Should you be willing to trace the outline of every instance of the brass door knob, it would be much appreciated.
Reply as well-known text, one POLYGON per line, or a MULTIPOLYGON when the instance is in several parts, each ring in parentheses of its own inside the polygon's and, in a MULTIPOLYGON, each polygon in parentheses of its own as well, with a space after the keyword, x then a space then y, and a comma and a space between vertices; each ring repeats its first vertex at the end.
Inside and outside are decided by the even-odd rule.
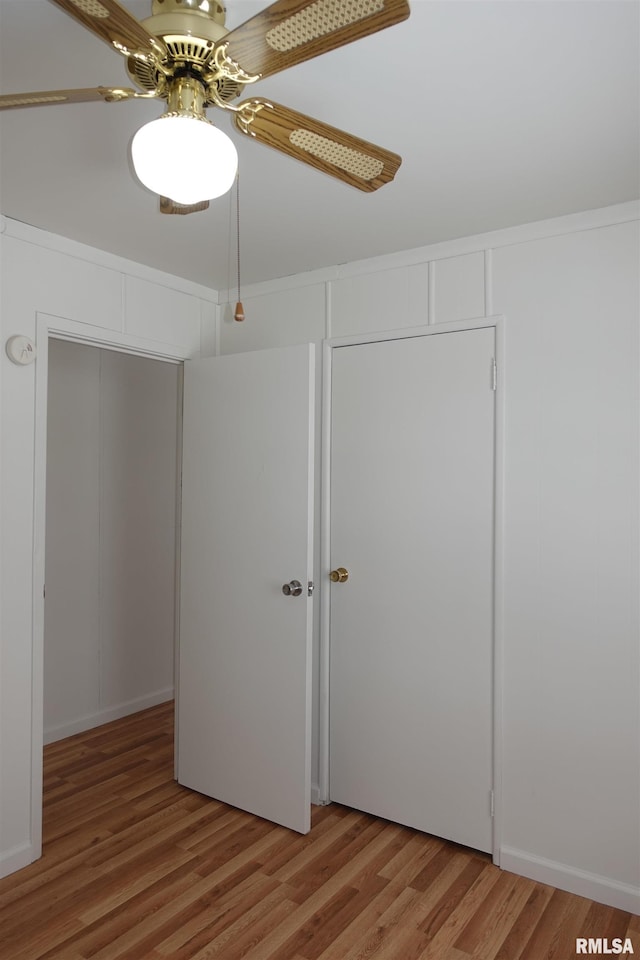
POLYGON ((335 570, 331 571, 330 576, 331 581, 339 583, 343 583, 347 581, 349 576, 347 569, 343 567, 340 567, 335 570))

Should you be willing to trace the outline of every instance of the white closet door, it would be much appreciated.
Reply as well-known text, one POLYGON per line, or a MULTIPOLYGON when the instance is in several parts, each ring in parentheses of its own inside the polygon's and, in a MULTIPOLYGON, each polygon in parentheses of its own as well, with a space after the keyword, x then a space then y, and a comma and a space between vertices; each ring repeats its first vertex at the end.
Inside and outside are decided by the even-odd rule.
POLYGON ((310 829, 311 650, 312 604, 307 587, 312 578, 314 346, 305 345, 185 363, 178 737, 178 780, 188 787, 303 833, 310 829), (284 595, 282 587, 294 580, 300 581, 301 593, 284 595))
POLYGON ((331 528, 332 566, 347 568, 349 580, 331 585, 330 789, 331 799, 481 850, 491 850, 492 725, 494 444, 493 329, 479 329, 333 349, 332 373, 331 528))

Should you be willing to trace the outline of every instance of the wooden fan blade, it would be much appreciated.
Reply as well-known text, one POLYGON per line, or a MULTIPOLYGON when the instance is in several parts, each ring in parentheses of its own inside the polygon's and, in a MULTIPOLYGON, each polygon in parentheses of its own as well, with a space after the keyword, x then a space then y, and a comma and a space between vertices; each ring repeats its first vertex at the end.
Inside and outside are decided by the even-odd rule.
POLYGON ((187 205, 178 203, 168 198, 160 196, 160 212, 164 214, 171 214, 184 215, 205 210, 209 207, 209 201, 205 200, 192 204, 187 205))
POLYGON ((136 91, 130 88, 113 88, 100 87, 96 88, 90 88, 66 90, 54 90, 17 94, 0 95, 0 110, 15 108, 20 108, 53 105, 65 103, 98 101, 113 102, 129 99, 136 96, 136 91))
POLYGON ((228 43, 227 56, 249 74, 267 76, 398 23, 409 17, 410 10, 407 0, 277 0, 273 4, 229 33, 223 40, 228 43))
POLYGON ((164 43, 147 31, 137 19, 116 0, 51 0, 101 39, 125 56, 136 53, 151 56, 163 56, 167 53, 164 43))
POLYGON ((241 112, 233 117, 238 130, 260 141, 366 192, 372 192, 393 179, 402 162, 401 156, 271 101, 254 99, 240 103, 241 112))

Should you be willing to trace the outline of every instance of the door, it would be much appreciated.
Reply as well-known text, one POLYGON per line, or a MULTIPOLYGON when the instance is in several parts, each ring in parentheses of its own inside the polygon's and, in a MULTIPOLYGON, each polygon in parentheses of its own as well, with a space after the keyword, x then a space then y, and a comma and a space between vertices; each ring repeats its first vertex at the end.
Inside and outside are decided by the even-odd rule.
POLYGON ((186 786, 305 834, 310 828, 311 655, 312 603, 307 586, 312 579, 314 347, 305 345, 185 363, 178 729, 178 781, 186 786), (293 581, 299 582, 286 596, 282 586, 293 581))
POLYGON ((331 584, 330 713, 330 789, 331 799, 481 850, 491 850, 494 452, 493 328, 334 348, 332 367, 331 548, 333 568, 345 567, 349 579, 331 584))

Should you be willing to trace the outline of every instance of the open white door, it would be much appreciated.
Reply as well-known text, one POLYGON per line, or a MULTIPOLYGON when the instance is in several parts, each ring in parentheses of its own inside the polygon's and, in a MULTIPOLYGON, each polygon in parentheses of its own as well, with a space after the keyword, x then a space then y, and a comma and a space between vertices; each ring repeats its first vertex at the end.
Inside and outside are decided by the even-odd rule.
POLYGON ((178 780, 183 785, 305 834, 310 828, 311 667, 312 601, 307 587, 312 579, 314 374, 314 347, 303 345, 185 363, 184 398, 180 641, 178 713, 178 780), (302 591, 283 594, 283 584, 298 580, 302 591))

